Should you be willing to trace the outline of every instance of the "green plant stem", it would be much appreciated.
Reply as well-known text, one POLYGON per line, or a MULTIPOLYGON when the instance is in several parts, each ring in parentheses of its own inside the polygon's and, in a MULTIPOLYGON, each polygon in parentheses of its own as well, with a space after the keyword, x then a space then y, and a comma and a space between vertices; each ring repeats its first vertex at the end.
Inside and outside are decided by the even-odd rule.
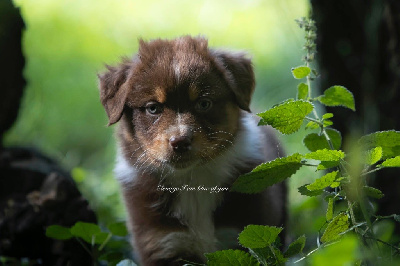
POLYGON ((360 176, 365 176, 372 173, 380 170, 384 168, 378 168, 380 167, 376 168, 367 172, 361 174, 360 176))
POLYGON ((323 126, 323 122, 322 124, 319 120, 313 118, 307 117, 305 117, 305 119, 316 123, 320 126, 322 127, 323 126))
MULTIPOLYGON (((329 146, 331 150, 335 150, 333 143, 326 131, 324 126, 321 122, 318 114, 315 108, 313 110, 314 119, 307 117, 308 120, 318 123, 321 127, 321 131, 327 141, 329 146)), ((364 218, 367 223, 368 227, 372 228, 372 224, 367 212, 365 205, 360 197, 358 192, 357 192, 359 204, 364 218)), ((350 218, 354 226, 358 224, 355 218, 352 201, 351 203, 350 200, 347 200, 348 204, 350 218)), ((344 164, 344 160, 341 160, 338 168, 341 176, 345 176, 347 172, 344 164)), ((312 99, 312 93, 311 80, 310 76, 307 76, 308 94, 309 98, 312 99)), ((363 234, 358 227, 353 228, 357 234, 362 238, 363 234)), ((309 64, 308 60, 306 64, 309 68, 309 64)), ((310 54, 307 51, 307 58, 310 54)), ((371 231, 372 237, 374 232, 371 231)), ((334 191, 337 192, 337 190, 334 191)))
POLYGON ((365 238, 373 240, 379 242, 392 248, 396 250, 397 251, 395 252, 400 254, 400 248, 393 245, 377 238, 373 237, 365 236, 365 238))
POLYGON ((103 243, 101 245, 98 250, 101 251, 102 251, 105 246, 109 241, 113 235, 111 234, 113 233, 109 233, 107 237, 103 243))
POLYGON ((80 241, 82 240, 78 238, 78 237, 74 238, 78 241, 88 254, 92 257, 93 254, 92 253, 87 247, 84 243, 85 242, 80 241))
POLYGON ((317 248, 311 251, 301 258, 293 262, 293 263, 297 263, 305 259, 315 252, 324 247, 327 247, 335 244, 339 242, 337 241, 335 242, 334 242, 326 244, 322 244, 317 248))

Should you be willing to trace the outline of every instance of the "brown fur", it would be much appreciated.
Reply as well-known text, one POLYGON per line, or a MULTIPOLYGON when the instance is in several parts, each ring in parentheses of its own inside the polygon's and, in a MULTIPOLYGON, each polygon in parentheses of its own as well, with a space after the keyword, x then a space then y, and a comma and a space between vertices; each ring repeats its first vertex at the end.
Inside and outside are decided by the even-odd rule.
MULTIPOLYGON (((135 249, 144 265, 167 265, 180 264, 182 259, 204 262, 203 253, 213 251, 212 243, 200 245, 198 241, 190 239, 191 234, 196 234, 196 230, 191 227, 189 219, 174 214, 173 207, 182 195, 158 190, 156 186, 179 184, 184 181, 175 179, 192 180, 176 175, 189 168, 199 169, 227 153, 237 140, 238 136, 244 129, 242 122, 248 110, 255 83, 251 61, 242 54, 210 49, 205 38, 185 36, 172 40, 156 40, 148 42, 141 41, 138 53, 132 60, 126 59, 117 67, 107 67, 108 71, 100 76, 100 97, 109 119, 109 126, 120 121, 117 133, 122 159, 137 172, 130 182, 121 182, 124 199, 129 216, 129 228, 134 237, 135 249)), ((249 223, 277 225, 283 225, 285 218, 285 188, 283 184, 274 187, 258 195, 244 195, 237 193, 220 193, 215 195, 215 208, 211 201, 210 213, 214 213, 214 223, 216 227, 235 228, 239 231, 249 223)), ((269 143, 267 147, 253 147, 256 152, 264 155, 256 159, 243 157, 240 163, 232 166, 229 176, 217 184, 221 186, 229 186, 240 173, 245 173, 264 161, 273 159, 278 155, 277 144, 271 131, 258 136, 269 143)), ((202 193, 194 191, 189 193, 202 193)))

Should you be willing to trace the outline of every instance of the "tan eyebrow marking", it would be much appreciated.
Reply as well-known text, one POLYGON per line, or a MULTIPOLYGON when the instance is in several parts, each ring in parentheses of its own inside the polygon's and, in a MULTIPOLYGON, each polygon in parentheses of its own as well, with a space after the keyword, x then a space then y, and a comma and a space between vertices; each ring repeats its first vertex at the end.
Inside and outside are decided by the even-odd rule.
POLYGON ((165 90, 160 87, 156 87, 154 92, 157 102, 162 103, 164 103, 166 100, 166 94, 165 90))
POLYGON ((191 101, 195 101, 199 96, 199 92, 197 88, 196 87, 192 85, 192 86, 189 87, 189 98, 191 101))

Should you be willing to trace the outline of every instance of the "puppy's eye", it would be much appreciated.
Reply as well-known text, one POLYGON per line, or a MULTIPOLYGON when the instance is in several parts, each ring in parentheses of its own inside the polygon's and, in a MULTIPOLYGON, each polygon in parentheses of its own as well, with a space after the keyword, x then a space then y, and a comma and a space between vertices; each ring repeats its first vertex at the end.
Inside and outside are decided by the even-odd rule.
POLYGON ((160 114, 163 110, 163 106, 159 103, 155 102, 150 102, 148 103, 147 103, 145 107, 147 112, 148 113, 152 115, 160 114))
POLYGON ((208 98, 202 98, 198 100, 195 106, 196 110, 200 112, 204 112, 209 110, 210 109, 211 109, 213 102, 208 98))

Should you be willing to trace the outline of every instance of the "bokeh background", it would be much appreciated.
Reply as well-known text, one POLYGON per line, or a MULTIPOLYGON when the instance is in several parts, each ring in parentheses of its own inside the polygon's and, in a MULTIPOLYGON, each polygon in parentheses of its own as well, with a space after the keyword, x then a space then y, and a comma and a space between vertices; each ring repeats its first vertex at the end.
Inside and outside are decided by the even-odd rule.
MULTIPOLYGON (((257 87, 252 106, 253 112, 262 111, 286 99, 295 97, 298 81, 294 80, 290 72, 291 68, 302 64, 303 31, 295 24, 295 19, 308 15, 309 3, 305 0, 204 0, 193 1, 173 0, 164 1, 158 0, 138 1, 134 0, 17 0, 13 1, 21 10, 26 26, 23 39, 23 46, 26 59, 25 75, 27 86, 17 122, 5 137, 5 146, 31 146, 58 160, 65 169, 71 172, 81 191, 97 213, 100 222, 105 224, 118 220, 123 220, 125 216, 118 185, 112 173, 116 150, 112 127, 107 128, 107 118, 99 100, 97 74, 104 70, 104 64, 115 64, 123 56, 131 56, 137 51, 138 39, 171 38, 186 34, 207 36, 212 47, 245 50, 252 56, 256 74, 257 87)), ((310 234, 316 234, 325 221, 322 208, 314 208, 324 203, 319 199, 302 197, 297 191, 298 187, 316 178, 315 174, 304 168, 289 180, 290 222, 289 230, 293 238, 306 233, 310 242, 316 240, 310 234)), ((288 154, 305 151, 301 141, 306 132, 302 130, 293 136, 279 136, 288 154)))

